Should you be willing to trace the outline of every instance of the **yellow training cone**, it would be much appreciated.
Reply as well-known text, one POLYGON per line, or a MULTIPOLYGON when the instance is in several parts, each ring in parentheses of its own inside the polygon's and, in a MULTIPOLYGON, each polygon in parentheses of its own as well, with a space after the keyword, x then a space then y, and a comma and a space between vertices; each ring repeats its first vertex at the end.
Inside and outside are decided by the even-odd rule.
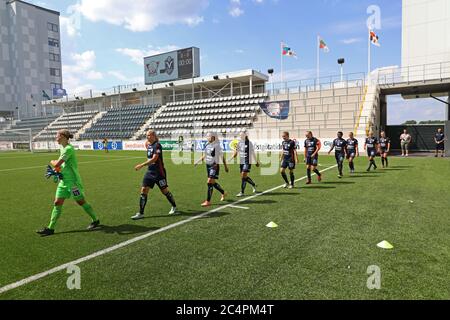
POLYGON ((277 228, 278 226, 275 222, 271 222, 267 224, 266 227, 271 228, 277 228))
POLYGON ((385 249, 392 249, 394 248, 392 244, 391 244, 387 241, 383 241, 379 243, 376 245, 380 248, 385 249))

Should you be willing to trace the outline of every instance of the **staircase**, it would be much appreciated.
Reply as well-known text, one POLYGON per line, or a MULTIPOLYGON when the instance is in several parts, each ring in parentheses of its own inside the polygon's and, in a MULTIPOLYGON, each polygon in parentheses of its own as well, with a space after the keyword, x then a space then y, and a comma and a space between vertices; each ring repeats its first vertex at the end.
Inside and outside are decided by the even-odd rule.
POLYGON ((74 135, 74 137, 77 141, 82 133, 83 135, 87 129, 91 128, 93 124, 94 124, 100 119, 104 116, 103 115, 107 113, 107 111, 103 111, 98 113, 89 121, 74 135))
POLYGON ((376 136, 379 132, 375 132, 375 119, 378 119, 377 114, 380 110, 380 88, 377 83, 368 81, 368 85, 366 86, 365 91, 364 97, 360 109, 358 119, 356 123, 355 132, 355 136, 361 138, 366 137, 369 131, 373 131, 376 136))
POLYGON ((152 126, 154 119, 155 121, 162 112, 163 112, 166 107, 166 105, 162 105, 157 111, 155 111, 152 115, 146 122, 134 135, 130 140, 137 140, 144 134, 146 130, 152 126))

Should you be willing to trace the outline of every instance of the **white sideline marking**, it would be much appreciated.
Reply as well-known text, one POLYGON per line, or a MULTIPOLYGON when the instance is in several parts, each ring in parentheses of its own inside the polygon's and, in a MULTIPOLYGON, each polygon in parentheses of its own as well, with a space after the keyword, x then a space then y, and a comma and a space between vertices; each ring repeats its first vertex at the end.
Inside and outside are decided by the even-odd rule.
POLYGON ((247 207, 240 206, 230 205, 229 207, 238 209, 249 210, 249 208, 247 207))
MULTIPOLYGON (((78 162, 79 164, 98 163, 103 162, 118 161, 125 160, 138 159, 142 159, 142 157, 130 157, 128 158, 110 159, 94 161, 88 161, 78 162)), ((25 170, 29 169, 44 168, 46 164, 42 164, 44 165, 29 167, 14 168, 6 169, 0 169, 0 172, 5 172, 14 171, 25 170)))
MULTIPOLYGON (((232 207, 238 204, 271 192, 284 187, 284 184, 242 199, 236 201, 232 203, 218 207, 209 211, 169 225, 142 235, 117 244, 108 248, 103 249, 89 255, 58 266, 51 269, 34 275, 21 280, 2 287, 0 289, 0 294, 30 283, 57 272, 67 269, 68 266, 72 265, 76 265, 106 254, 152 236, 177 227, 219 211, 223 209, 232 207)), ((321 171, 325 172, 338 166, 334 165, 321 171)), ((294 181, 298 182, 308 178, 305 176, 294 181)))

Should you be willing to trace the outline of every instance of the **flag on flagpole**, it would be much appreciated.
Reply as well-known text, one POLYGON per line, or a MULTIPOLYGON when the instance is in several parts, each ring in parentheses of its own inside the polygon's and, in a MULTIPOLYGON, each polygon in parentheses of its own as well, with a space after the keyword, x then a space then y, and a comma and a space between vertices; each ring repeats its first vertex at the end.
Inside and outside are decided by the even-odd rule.
POLYGON ((319 43, 319 47, 321 50, 322 48, 324 52, 327 53, 330 51, 329 48, 323 39, 320 39, 319 43))
POLYGON ((48 100, 51 100, 50 96, 43 90, 42 91, 42 97, 48 100))
POLYGON ((288 46, 285 44, 283 43, 281 44, 282 48, 282 56, 290 56, 296 58, 297 58, 297 54, 288 46))
POLYGON ((378 47, 380 47, 379 38, 377 34, 372 30, 369 31, 370 40, 372 44, 378 47))

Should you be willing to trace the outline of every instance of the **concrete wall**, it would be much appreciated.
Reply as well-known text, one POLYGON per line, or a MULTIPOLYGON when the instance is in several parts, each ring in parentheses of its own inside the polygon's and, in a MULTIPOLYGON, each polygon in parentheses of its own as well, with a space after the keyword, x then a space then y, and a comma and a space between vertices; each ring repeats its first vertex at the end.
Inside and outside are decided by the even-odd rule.
POLYGON ((402 67, 409 66, 437 63, 450 61, 450 1, 446 0, 403 0, 402 43, 402 67))
POLYGON ((258 130, 275 129, 280 135, 282 131, 289 131, 292 137, 303 137, 305 131, 310 130, 318 137, 326 138, 335 137, 337 131, 341 131, 345 132, 354 131, 363 101, 364 95, 364 87, 354 87, 350 88, 335 89, 286 94, 270 95, 267 101, 277 101, 290 100, 290 110, 288 118, 284 120, 271 118, 262 111, 261 112, 254 123, 254 129, 258 130))

